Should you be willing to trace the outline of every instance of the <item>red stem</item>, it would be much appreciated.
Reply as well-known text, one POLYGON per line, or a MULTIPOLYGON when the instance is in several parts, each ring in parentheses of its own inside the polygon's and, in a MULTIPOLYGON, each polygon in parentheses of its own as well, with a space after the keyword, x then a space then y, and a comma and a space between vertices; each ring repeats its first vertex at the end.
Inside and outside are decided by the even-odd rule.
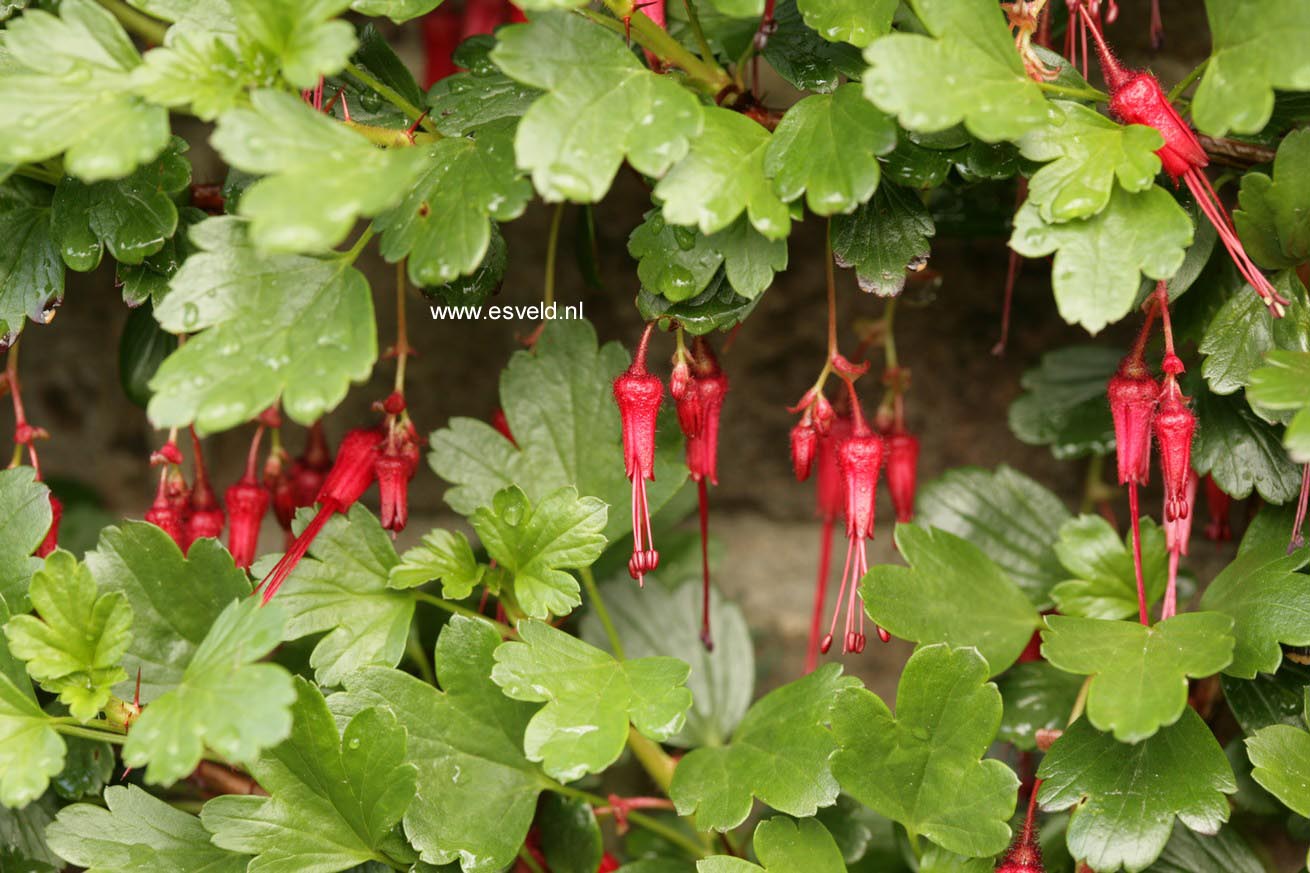
POLYGON ((1305 464, 1303 468, 1303 474, 1291 539, 1287 550, 1289 554, 1304 545, 1305 541, 1302 533, 1307 513, 1307 508, 1310 503, 1310 464, 1305 464))
POLYGON ((822 533, 820 557, 817 573, 809 639, 806 652, 805 673, 810 674, 816 669, 818 660, 822 619, 830 573, 833 534, 835 515, 825 515, 822 524, 822 533))
POLYGON ((1142 625, 1146 626, 1150 625, 1144 584, 1137 483, 1131 480, 1128 484, 1129 494, 1129 504, 1131 520, 1133 543, 1133 555, 1139 610, 1139 618, 1142 625))
POLYGON ((1162 321, 1162 328, 1165 344, 1165 356, 1171 356, 1175 354, 1174 341, 1172 332, 1171 319, 1168 307, 1168 298, 1167 283, 1162 280, 1157 282, 1156 291, 1156 296, 1162 321))
POLYGON ((702 559, 703 580, 702 601, 702 622, 700 638, 707 652, 713 650, 710 615, 711 579, 708 552, 708 491, 706 478, 702 477, 698 482, 698 501, 702 559))
POLYGON ((631 372, 642 374, 646 373, 646 360, 650 339, 656 323, 652 321, 646 325, 640 340, 630 368, 631 372))

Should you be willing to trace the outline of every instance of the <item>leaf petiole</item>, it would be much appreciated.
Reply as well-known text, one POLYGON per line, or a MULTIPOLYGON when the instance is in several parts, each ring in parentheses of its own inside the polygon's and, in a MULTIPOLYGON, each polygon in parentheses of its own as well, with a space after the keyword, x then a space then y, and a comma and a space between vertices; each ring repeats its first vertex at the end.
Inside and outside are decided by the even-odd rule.
POLYGON ((1036 81, 1037 86, 1045 92, 1059 96, 1069 97, 1073 99, 1086 100, 1098 102, 1109 102, 1109 94, 1094 88, 1079 88, 1061 85, 1052 82, 1036 81))
POLYGON ((456 603, 438 597, 423 591, 415 590, 413 594, 416 599, 451 613, 479 620, 488 623, 505 639, 512 640, 519 638, 517 632, 510 626, 456 603))
POLYGON ((432 134, 434 139, 442 138, 434 123, 424 110, 409 101, 396 91, 354 63, 348 63, 345 69, 346 73, 381 96, 406 115, 412 121, 416 119, 419 125, 432 134))

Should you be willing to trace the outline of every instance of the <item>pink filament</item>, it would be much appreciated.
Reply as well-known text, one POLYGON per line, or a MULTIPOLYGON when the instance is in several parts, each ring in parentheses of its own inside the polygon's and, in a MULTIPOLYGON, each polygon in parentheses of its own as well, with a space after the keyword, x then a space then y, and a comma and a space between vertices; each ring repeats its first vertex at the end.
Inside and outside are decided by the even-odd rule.
POLYGON ((822 614, 825 603, 830 572, 833 532, 835 516, 826 514, 822 523, 822 535, 820 557, 817 573, 809 637, 806 651, 805 674, 812 673, 817 666, 820 643, 820 635, 822 614))
POLYGON ((1231 220, 1206 176, 1200 169, 1194 167, 1185 172, 1184 179, 1199 207, 1217 231, 1220 239, 1244 278, 1264 301, 1276 317, 1281 317, 1289 302, 1276 291, 1256 265, 1251 261, 1237 235, 1231 220))

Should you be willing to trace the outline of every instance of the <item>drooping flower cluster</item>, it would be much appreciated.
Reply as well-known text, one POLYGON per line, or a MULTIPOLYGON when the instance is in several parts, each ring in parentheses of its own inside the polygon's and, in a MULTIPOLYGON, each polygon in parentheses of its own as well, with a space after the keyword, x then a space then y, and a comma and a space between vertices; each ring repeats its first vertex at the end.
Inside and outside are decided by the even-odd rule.
POLYGON ((647 370, 646 363, 650 338, 654 327, 652 323, 647 325, 631 364, 613 383, 613 392, 621 420, 625 473, 632 486, 633 553, 629 563, 629 573, 640 585, 644 585, 644 575, 655 570, 659 563, 659 553, 654 547, 645 482, 654 480, 654 460, 657 419, 664 389, 662 381, 647 370))
POLYGON ((194 478, 189 484, 182 469, 183 455, 175 440, 171 438, 150 456, 152 465, 161 467, 160 477, 154 500, 145 514, 145 520, 158 526, 168 534, 185 554, 197 539, 221 537, 225 524, 225 514, 217 499, 209 478, 198 436, 192 427, 191 432, 193 454, 194 478))

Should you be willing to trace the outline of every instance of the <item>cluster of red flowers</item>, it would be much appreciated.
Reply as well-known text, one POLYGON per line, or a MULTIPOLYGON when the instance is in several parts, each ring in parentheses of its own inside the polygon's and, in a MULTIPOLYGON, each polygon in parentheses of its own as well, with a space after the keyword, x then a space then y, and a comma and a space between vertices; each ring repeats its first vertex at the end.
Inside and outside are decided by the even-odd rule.
POLYGON ((184 458, 176 440, 172 438, 151 455, 151 464, 161 468, 155 499, 145 514, 145 519, 164 530, 185 554, 193 542, 204 537, 215 538, 221 536, 225 521, 225 514, 216 497, 209 479, 199 439, 192 428, 191 433, 193 452, 194 479, 188 484, 182 467, 184 458))

